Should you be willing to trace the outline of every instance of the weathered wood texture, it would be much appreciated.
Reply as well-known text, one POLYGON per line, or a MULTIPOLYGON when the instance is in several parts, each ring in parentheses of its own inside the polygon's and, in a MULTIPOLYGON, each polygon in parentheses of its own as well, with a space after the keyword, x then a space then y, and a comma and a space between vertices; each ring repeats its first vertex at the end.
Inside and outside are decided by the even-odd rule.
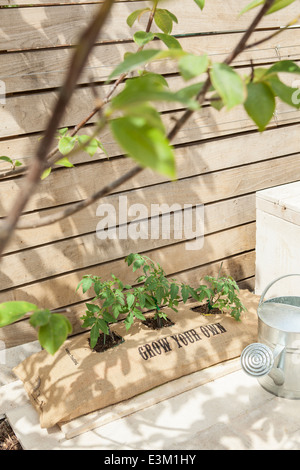
MULTIPOLYGON (((124 257, 131 252, 144 253, 163 265, 167 274, 196 286, 205 274, 217 274, 222 260, 224 273, 230 274, 244 287, 253 287, 255 270, 255 191, 299 180, 300 126, 300 113, 279 102, 276 112, 266 131, 260 134, 242 108, 218 112, 207 103, 199 113, 194 114, 173 141, 176 151, 178 178, 175 183, 147 169, 135 179, 123 185, 116 191, 72 217, 47 227, 16 232, 5 251, 0 274, 0 302, 11 300, 28 300, 51 310, 69 306, 74 335, 82 330, 80 318, 91 295, 75 291, 78 281, 87 273, 107 278, 113 273, 132 284, 136 277, 124 263, 124 257), (174 231, 174 220, 185 203, 193 207, 193 230, 196 222, 196 206, 204 205, 202 248, 196 251, 190 250, 193 240, 178 237, 174 231), (100 240, 95 234, 101 218, 98 211, 100 204, 110 204, 115 210, 115 218, 106 223, 111 235, 116 231, 116 239, 100 240), (161 224, 158 239, 151 238, 151 216, 154 205, 159 205, 161 210, 160 225, 172 206, 177 211, 170 216, 170 234, 165 234, 161 224), (129 236, 134 227, 141 228, 142 220, 146 229, 143 238, 136 240, 129 236), (139 209, 133 204, 142 204, 146 213, 126 213, 124 201, 130 209, 139 209), (127 239, 118 237, 119 224, 129 232, 127 239)), ((103 1, 92 0, 53 1, 47 0, 2 0, 1 7, 19 5, 13 8, 0 8, 0 44, 1 58, 0 79, 5 86, 6 102, 0 104, 0 154, 29 164, 49 119, 80 33, 103 1)), ((40 220, 73 203, 80 201, 133 167, 134 163, 122 153, 106 128, 99 135, 111 159, 100 151, 92 158, 79 151, 74 157, 75 169, 58 168, 40 184, 39 190, 30 200, 23 217, 26 222, 40 220)), ((152 4, 143 1, 117 1, 82 74, 73 99, 65 114, 62 126, 73 127, 86 117, 94 107, 95 93, 104 98, 111 86, 105 83, 110 73, 126 52, 137 50, 131 38, 134 31, 145 28, 146 16, 131 29, 125 24, 129 12, 152 4)), ((170 9, 178 16, 179 24, 174 26, 173 34, 177 36, 185 50, 195 53, 208 52, 212 61, 222 61, 237 43, 256 12, 238 17, 238 13, 250 0, 229 0, 225 10, 221 1, 208 2, 202 14, 193 0, 175 1, 170 4, 162 2, 162 6, 170 9)), ((300 29, 299 25, 242 54, 235 60, 234 65, 240 74, 249 74, 251 65, 267 66, 281 59, 300 61, 300 29)), ((250 42, 259 41, 275 29, 283 26, 299 14, 297 1, 286 9, 265 18, 250 42)), ((0 339, 9 347, 36 339, 36 334, 26 318, 13 325, 0 329, 0 339)), ((1 181, 0 217, 5 217, 23 185, 22 177, 10 177, 1 181)), ((165 60, 152 63, 148 70, 164 74, 172 90, 182 86, 175 61, 165 60)), ((183 112, 179 105, 160 105, 166 129, 170 129, 173 123, 183 112)), ((97 116, 80 132, 91 134, 97 116)), ((0 162, 0 171, 9 169, 9 164, 0 162)), ((285 81, 291 85, 295 77, 285 77, 285 81)), ((157 40, 151 47, 162 47, 157 40)))

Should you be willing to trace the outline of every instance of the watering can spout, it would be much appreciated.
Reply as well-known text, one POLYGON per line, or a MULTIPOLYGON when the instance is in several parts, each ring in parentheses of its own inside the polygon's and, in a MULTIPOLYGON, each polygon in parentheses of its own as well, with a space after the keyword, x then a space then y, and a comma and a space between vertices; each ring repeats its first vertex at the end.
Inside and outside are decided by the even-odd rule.
POLYGON ((257 378, 262 377, 267 375, 272 378, 273 382, 278 386, 283 385, 285 379, 281 361, 285 347, 281 345, 277 345, 273 351, 267 345, 260 343, 254 343, 247 346, 243 351, 241 355, 241 361, 242 369, 249 375, 257 378), (279 357, 278 365, 274 367, 275 361, 279 357))

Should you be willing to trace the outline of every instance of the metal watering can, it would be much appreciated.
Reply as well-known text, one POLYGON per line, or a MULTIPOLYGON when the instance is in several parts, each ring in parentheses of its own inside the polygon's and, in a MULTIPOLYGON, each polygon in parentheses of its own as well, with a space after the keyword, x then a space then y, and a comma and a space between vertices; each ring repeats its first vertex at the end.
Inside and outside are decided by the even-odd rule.
POLYGON ((259 302, 258 311, 258 343, 251 344, 244 349, 241 355, 241 361, 242 369, 249 375, 255 377, 263 388, 276 396, 291 399, 300 399, 300 297, 295 296, 275 297, 269 300, 263 301, 268 290, 278 281, 284 278, 292 276, 300 276, 300 274, 290 274, 279 278, 271 282, 266 288, 262 294, 259 302))

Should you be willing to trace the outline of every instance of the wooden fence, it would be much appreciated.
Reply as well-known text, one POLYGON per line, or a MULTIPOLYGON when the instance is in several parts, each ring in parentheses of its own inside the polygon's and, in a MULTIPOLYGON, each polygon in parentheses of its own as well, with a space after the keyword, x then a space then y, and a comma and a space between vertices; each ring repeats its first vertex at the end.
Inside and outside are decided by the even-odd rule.
MULTIPOLYGON (((107 279, 113 273, 130 283, 136 278, 124 264, 124 257, 131 252, 145 253, 162 264, 168 274, 196 286, 202 275, 217 273, 222 260, 224 272, 232 275, 244 286, 253 287, 255 272, 255 191, 300 179, 299 148, 300 113, 279 102, 274 117, 265 132, 260 134, 242 108, 219 112, 206 105, 187 122, 174 141, 179 179, 173 183, 147 169, 101 201, 115 206, 118 222, 120 196, 126 196, 128 204, 143 203, 150 213, 151 204, 204 204, 204 247, 198 251, 186 250, 186 240, 177 240, 172 233, 170 239, 100 240, 96 237, 96 227, 100 220, 96 213, 100 201, 70 218, 47 227, 17 231, 6 249, 2 262, 0 278, 0 302, 12 300, 28 300, 46 308, 56 309, 71 306, 72 312, 69 316, 75 334, 81 331, 80 317, 85 311, 84 302, 90 297, 74 290, 83 274, 95 274, 107 279)), ((6 101, 0 105, 0 153, 27 164, 34 153, 50 115, 80 33, 93 16, 102 1, 82 0, 58 2, 47 0, 2 0, 0 11, 0 78, 6 89, 6 101)), ((44 218, 69 205, 85 198, 132 167, 134 163, 122 154, 107 129, 99 135, 111 159, 100 151, 92 158, 80 152, 74 158, 75 168, 58 168, 40 184, 39 190, 30 200, 23 219, 28 222, 44 218)), ((104 98, 110 86, 104 83, 125 52, 137 50, 131 35, 145 27, 146 17, 130 29, 125 21, 132 11, 152 4, 144 1, 117 1, 80 79, 78 87, 64 117, 61 127, 74 127, 94 108, 95 94, 104 98)), ((238 13, 250 0, 228 0, 225 7, 221 0, 207 1, 203 14, 192 0, 175 0, 166 6, 180 19, 173 31, 185 50, 196 53, 206 50, 213 61, 222 61, 236 44, 254 16, 253 11, 239 18, 238 13)), ((296 26, 283 32, 278 36, 240 55, 233 64, 240 73, 249 73, 250 61, 259 66, 269 65, 281 59, 300 60, 300 27, 296 26)), ((252 39, 257 41, 286 24, 299 13, 297 2, 274 15, 266 16, 252 39)), ((0 339, 9 347, 35 340, 37 335, 26 319, 0 330, 0 339)), ((23 183, 22 177, 14 176, 1 181, 0 218, 8 213, 23 183)), ((153 62, 151 70, 164 74, 172 89, 182 86, 175 61, 153 62)), ((183 111, 174 105, 164 104, 161 108, 167 130, 183 111)), ((86 134, 91 131, 96 117, 81 131, 86 134)), ((3 162, 0 171, 9 167, 3 162)))

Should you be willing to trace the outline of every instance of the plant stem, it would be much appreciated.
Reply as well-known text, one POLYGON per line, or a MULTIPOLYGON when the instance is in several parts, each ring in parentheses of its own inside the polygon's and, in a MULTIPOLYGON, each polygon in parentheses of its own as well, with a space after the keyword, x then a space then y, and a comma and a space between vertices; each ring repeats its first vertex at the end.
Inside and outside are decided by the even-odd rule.
POLYGON ((271 39, 272 39, 286 30, 297 23, 299 21, 300 15, 294 19, 290 22, 284 27, 283 27, 266 37, 260 40, 246 46, 245 45, 245 50, 255 47, 262 44, 262 43, 266 42, 271 39))

